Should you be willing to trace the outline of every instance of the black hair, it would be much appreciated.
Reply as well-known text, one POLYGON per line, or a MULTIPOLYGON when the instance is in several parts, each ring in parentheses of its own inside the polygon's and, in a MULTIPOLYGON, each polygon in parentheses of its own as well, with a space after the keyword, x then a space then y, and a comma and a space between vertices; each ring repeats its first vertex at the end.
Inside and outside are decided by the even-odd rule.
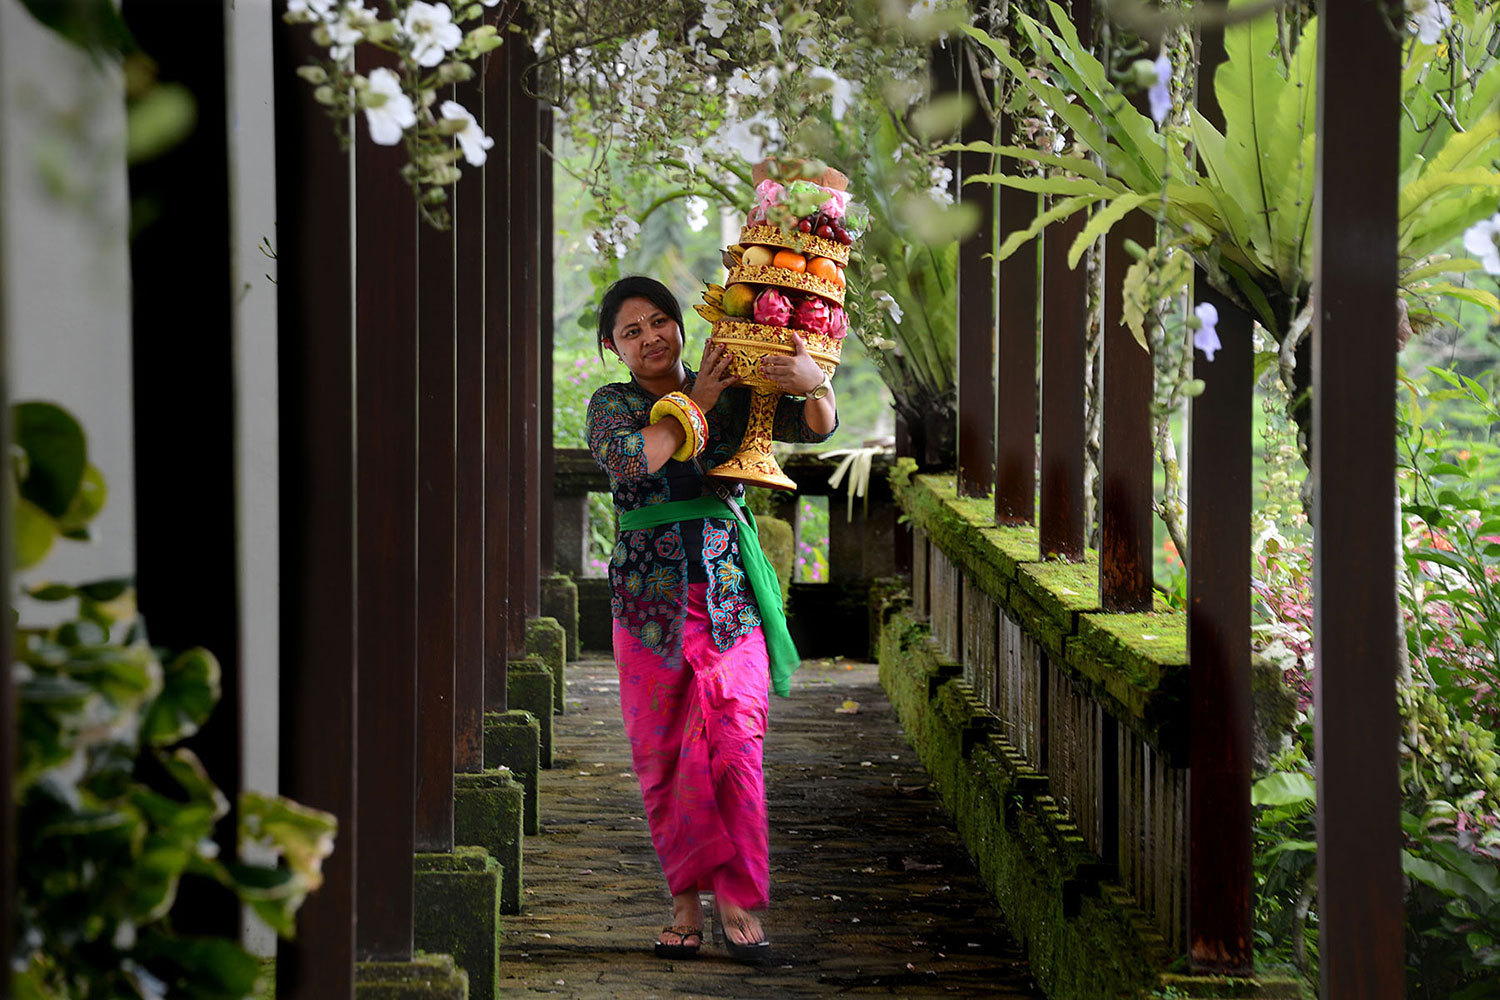
POLYGON ((663 284, 655 279, 640 275, 632 275, 617 280, 606 291, 601 301, 598 316, 598 350, 602 360, 604 344, 613 344, 613 328, 621 304, 628 299, 638 297, 646 299, 673 319, 678 327, 680 336, 685 347, 685 329, 680 305, 671 291, 663 284))

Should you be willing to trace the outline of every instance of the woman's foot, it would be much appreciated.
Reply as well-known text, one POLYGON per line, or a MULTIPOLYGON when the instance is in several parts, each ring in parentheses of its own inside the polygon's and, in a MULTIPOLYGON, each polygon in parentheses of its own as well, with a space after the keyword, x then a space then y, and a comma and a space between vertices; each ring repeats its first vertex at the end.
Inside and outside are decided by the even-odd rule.
POLYGON ((703 915, 698 895, 695 891, 673 896, 673 919, 671 924, 663 928, 655 945, 655 953, 658 957, 673 958, 696 958, 702 944, 703 915))
POLYGON ((717 907, 716 933, 722 937, 722 943, 730 957, 734 960, 751 964, 768 962, 771 948, 759 919, 753 913, 736 906, 724 904, 717 907))

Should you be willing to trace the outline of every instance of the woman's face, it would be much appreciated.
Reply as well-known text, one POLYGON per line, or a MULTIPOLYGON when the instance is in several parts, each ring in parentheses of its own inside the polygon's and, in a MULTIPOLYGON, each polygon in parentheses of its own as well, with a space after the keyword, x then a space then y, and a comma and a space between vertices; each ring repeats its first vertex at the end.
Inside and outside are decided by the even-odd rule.
POLYGON ((644 297, 631 297, 621 303, 615 318, 613 333, 613 348, 636 377, 652 378, 671 374, 678 364, 682 343, 678 325, 672 317, 644 297))

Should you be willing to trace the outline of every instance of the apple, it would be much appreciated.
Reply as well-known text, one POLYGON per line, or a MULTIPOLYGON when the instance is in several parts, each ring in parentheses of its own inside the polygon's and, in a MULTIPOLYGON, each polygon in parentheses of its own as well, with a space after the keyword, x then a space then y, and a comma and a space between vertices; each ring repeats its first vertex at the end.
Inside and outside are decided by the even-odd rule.
POLYGON ((743 253, 743 266, 758 267, 770 266, 774 257, 774 252, 771 248, 763 246, 751 246, 743 253))

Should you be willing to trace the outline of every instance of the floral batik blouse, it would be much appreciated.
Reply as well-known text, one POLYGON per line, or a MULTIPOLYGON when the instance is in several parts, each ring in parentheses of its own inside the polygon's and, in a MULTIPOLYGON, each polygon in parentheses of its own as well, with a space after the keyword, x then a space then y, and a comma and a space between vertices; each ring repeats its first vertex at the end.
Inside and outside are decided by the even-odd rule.
MULTIPOLYGON (((723 651, 761 622, 740 558, 737 519, 708 518, 620 532, 609 567, 612 616, 648 649, 664 654, 680 648, 688 582, 706 582, 708 609, 715 646, 723 651)), ((738 484, 705 485, 702 472, 730 458, 739 447, 749 418, 751 391, 743 387, 727 387, 707 416, 708 438, 703 452, 689 463, 670 459, 655 473, 648 472, 642 433, 656 398, 634 381, 604 385, 590 399, 587 415, 587 443, 599 467, 607 474, 617 512, 654 504, 700 497, 706 491, 741 497, 745 490, 738 484)), ((813 432, 804 419, 805 400, 781 396, 772 429, 775 440, 817 444, 832 435, 813 432)), ((690 392, 697 376, 690 368, 683 391, 690 392)))

